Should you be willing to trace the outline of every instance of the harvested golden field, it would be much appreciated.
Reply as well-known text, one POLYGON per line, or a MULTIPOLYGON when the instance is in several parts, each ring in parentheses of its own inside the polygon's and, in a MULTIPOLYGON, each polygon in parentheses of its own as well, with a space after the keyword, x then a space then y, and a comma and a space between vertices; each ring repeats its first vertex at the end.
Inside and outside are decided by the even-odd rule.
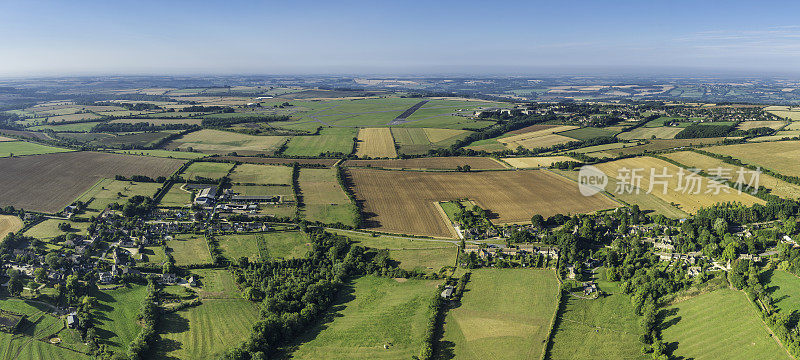
POLYGON ((796 121, 800 120, 800 108, 795 107, 781 106, 770 106, 763 109, 766 111, 782 118, 787 118, 791 120, 796 121))
POLYGON ((787 122, 783 121, 744 121, 739 124, 737 128, 743 130, 747 130, 757 128, 766 127, 776 129, 783 127, 787 122))
POLYGON ((389 169, 428 170, 454 170, 459 166, 469 165, 472 170, 489 170, 504 169, 508 167, 492 158, 486 157, 431 157, 429 158, 395 159, 385 160, 348 160, 344 162, 344 166, 355 167, 373 167, 389 169))
MULTIPOLYGON (((719 168, 726 169, 723 178, 734 181, 738 181, 738 173, 740 167, 726 163, 716 158, 690 151, 682 151, 664 155, 664 156, 681 164, 708 172, 708 169, 719 168)), ((771 193, 777 196, 785 198, 800 198, 800 186, 795 185, 766 174, 762 173, 758 179, 761 186, 771 189, 771 193)), ((742 183, 745 185, 750 182, 753 175, 746 172, 742 183)), ((746 168, 745 171, 750 171, 746 168)))
POLYGON ((731 156, 740 160, 745 163, 762 167, 781 174, 793 176, 800 176, 800 141, 791 140, 793 141, 782 141, 758 143, 750 143, 711 147, 703 150, 723 155, 731 156))
POLYGON ((490 212, 490 217, 494 223, 529 222, 532 215, 541 214, 546 217, 559 213, 586 213, 618 206, 616 202, 601 194, 585 197, 581 195, 575 182, 547 171, 535 170, 475 172, 477 173, 393 171, 366 169, 348 169, 357 199, 362 200, 368 228, 389 232, 446 237, 451 234, 446 223, 439 214, 436 202, 467 198, 490 212))
MULTIPOLYGON (((618 179, 622 176, 627 176, 626 183, 637 185, 644 192, 651 190, 651 168, 657 176, 663 174, 666 168, 667 178, 655 178, 652 189, 650 193, 669 203, 678 204, 683 211, 693 213, 701 208, 710 206, 716 203, 733 202, 740 202, 746 205, 751 205, 757 203, 764 203, 764 201, 745 193, 739 194, 737 190, 723 185, 718 194, 705 192, 712 189, 707 178, 700 176, 696 183, 688 181, 686 176, 681 184, 687 191, 679 190, 679 176, 680 168, 666 161, 650 157, 636 157, 594 165, 611 178, 618 179), (641 176, 640 181, 631 181, 631 172, 619 171, 623 169, 642 169, 637 171, 637 176, 641 176), (666 182, 666 190, 662 183, 666 182)), ((618 188, 605 189, 613 194, 620 192, 618 188)), ((618 181, 618 185, 624 183, 618 181)))
POLYGON ((165 148, 169 150, 178 149, 185 150, 189 148, 202 152, 224 154, 235 152, 246 154, 271 153, 283 144, 287 139, 285 136, 257 136, 225 131, 207 129, 203 129, 185 135, 167 144, 165 148))
POLYGON ((16 232, 22 229, 23 225, 22 220, 18 217, 10 215, 0 215, 0 242, 5 238, 7 234, 11 233, 16 232))
POLYGON ((557 162, 570 161, 577 162, 579 161, 575 159, 567 156, 562 156, 557 156, 529 157, 503 158, 501 159, 515 168, 525 168, 548 167, 557 162))
POLYGON ((641 139, 650 139, 654 137, 657 139, 671 139, 675 137, 675 135, 684 130, 684 128, 676 127, 669 127, 663 126, 661 127, 640 127, 628 132, 621 133, 617 137, 624 140, 641 139))
POLYGON ((68 152, 0 159, 0 199, 0 206, 12 206, 26 210, 56 213, 71 203, 102 178, 113 178, 117 175, 128 177, 135 175, 143 175, 155 178, 162 176, 168 177, 180 168, 186 160, 93 152, 68 152))
POLYGON ((396 158, 397 154, 392 134, 390 128, 363 128, 359 130, 356 155, 360 157, 396 158))
POLYGON ((568 126, 557 126, 546 128, 539 130, 531 131, 507 137, 497 139, 497 141, 503 144, 510 149, 515 149, 520 146, 530 149, 541 147, 546 147, 571 141, 575 141, 575 139, 555 134, 555 133, 565 131, 576 129, 579 127, 575 126, 568 126))

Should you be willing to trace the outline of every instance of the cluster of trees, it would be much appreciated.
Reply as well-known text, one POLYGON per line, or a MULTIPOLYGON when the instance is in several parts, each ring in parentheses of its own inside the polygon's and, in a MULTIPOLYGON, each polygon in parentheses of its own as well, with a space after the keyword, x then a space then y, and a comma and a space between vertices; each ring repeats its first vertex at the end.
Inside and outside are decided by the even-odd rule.
POLYGON ((344 190, 351 202, 355 205, 354 208, 355 227, 358 228, 364 226, 365 218, 363 212, 363 204, 356 199, 353 189, 349 181, 349 177, 341 166, 336 166, 336 176, 340 186, 344 190))
POLYGON ((220 128, 236 124, 254 122, 270 122, 289 121, 291 116, 283 115, 278 116, 268 115, 254 115, 252 116, 241 116, 225 118, 219 117, 207 117, 202 120, 201 125, 207 128, 220 128))
POLYGON ((116 175, 114 180, 123 181, 146 182, 164 183, 167 179, 166 177, 160 176, 155 179, 145 175, 134 175, 127 177, 120 175, 116 175))
POLYGON ((141 195, 136 195, 129 198, 127 202, 122 206, 122 212, 124 216, 130 218, 138 216, 144 216, 148 214, 154 207, 155 203, 152 198, 141 195))
POLYGON ((196 125, 188 124, 175 124, 153 125, 148 122, 128 123, 100 123, 94 126, 90 131, 99 133, 106 132, 144 132, 151 131, 174 130, 182 130, 200 128, 196 125))
POLYGON ((208 106, 194 105, 192 106, 185 107, 179 110, 181 112, 213 112, 228 113, 232 113, 236 111, 228 106, 208 106))
POLYGON ((724 137, 733 131, 736 125, 724 125, 702 124, 695 123, 685 128, 674 137, 678 139, 707 138, 718 137, 724 137))
POLYGON ((752 137, 765 136, 774 134, 777 130, 767 127, 760 127, 744 130, 738 129, 733 131, 728 134, 728 136, 743 137, 752 137))

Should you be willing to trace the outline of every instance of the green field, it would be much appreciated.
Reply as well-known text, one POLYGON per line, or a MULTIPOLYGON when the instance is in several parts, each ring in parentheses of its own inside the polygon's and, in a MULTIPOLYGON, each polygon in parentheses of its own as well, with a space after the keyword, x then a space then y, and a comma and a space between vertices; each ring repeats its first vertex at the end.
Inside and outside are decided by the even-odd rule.
POLYGON ((290 185, 292 180, 292 167, 277 165, 240 164, 236 166, 230 175, 231 183, 270 185, 290 185))
POLYGON ((800 278, 784 270, 772 270, 763 272, 760 276, 763 283, 767 284, 765 288, 774 301, 774 305, 783 313, 791 313, 794 311, 800 311, 800 278))
POLYGON ((241 299, 241 293, 231 273, 226 269, 194 269, 190 272, 199 281, 198 294, 201 298, 206 299, 214 298, 215 299, 241 299))
POLYGON ((192 192, 184 190, 181 187, 185 184, 179 183, 173 183, 170 187, 166 194, 164 195, 159 203, 160 206, 169 207, 184 207, 193 202, 194 196, 192 192))
POLYGON ((470 134, 469 131, 449 129, 423 128, 398 128, 396 127, 391 129, 392 134, 395 142, 398 147, 398 152, 405 154, 426 154, 429 150, 449 147, 470 134))
POLYGON ((299 338, 298 345, 292 348, 291 358, 305 359, 409 359, 420 354, 428 319, 433 315, 429 306, 430 299, 437 293, 437 281, 417 280, 398 281, 393 279, 365 276, 354 281, 340 293, 329 316, 318 325, 299 338), (388 345, 388 349, 384 349, 384 345, 388 345))
POLYGON ((599 137, 609 137, 613 136, 616 132, 603 128, 587 127, 577 129, 565 131, 557 134, 579 140, 588 140, 593 139, 599 137))
POLYGON ((31 360, 46 359, 60 360, 65 359, 91 359, 91 357, 84 354, 89 351, 88 346, 84 345, 77 330, 67 329, 64 320, 48 314, 50 307, 37 303, 25 301, 15 298, 8 298, 4 291, 0 298, 0 309, 27 315, 28 316, 16 335, 0 332, 0 359, 27 359, 31 360), (56 336, 62 340, 60 345, 69 349, 63 349, 38 339, 49 339, 56 336))
POLYGON ((34 126, 27 129, 37 131, 52 130, 56 132, 67 131, 88 132, 95 126, 101 122, 82 122, 80 123, 75 123, 60 125, 42 125, 34 126))
POLYGON ((290 139, 283 154, 291 156, 318 156, 323 153, 329 152, 334 153, 351 154, 353 147, 353 140, 357 135, 357 128, 327 127, 322 129, 319 135, 309 136, 295 136, 290 139))
POLYGON ((552 270, 517 269, 482 269, 473 272, 461 301, 461 305, 448 311, 445 319, 443 340, 439 347, 446 357, 452 356, 456 359, 536 359, 541 358, 552 320, 557 308, 558 283, 552 270))
POLYGON ((230 163, 204 162, 194 162, 184 171, 182 175, 184 179, 191 180, 195 179, 196 177, 200 177, 212 179, 218 179, 227 175, 229 171, 233 168, 234 164, 230 163))
POLYGON ((206 154, 198 153, 177 151, 163 150, 118 150, 114 152, 120 153, 127 154, 139 155, 168 158, 187 159, 187 160, 200 158, 206 156, 206 154))
POLYGON ((641 332, 640 327, 641 320, 634 312, 629 296, 620 292, 618 284, 598 279, 598 287, 607 294, 597 299, 584 299, 568 296, 553 338, 553 345, 549 353, 549 358, 553 360, 568 359, 647 359, 640 351, 642 344, 638 339, 641 332))
POLYGON ((32 155, 56 153, 74 151, 70 149, 59 148, 22 141, 5 141, 0 143, 0 157, 2 157, 32 155))
POLYGON ((383 235, 373 236, 357 232, 341 230, 329 230, 332 232, 346 236, 363 246, 376 249, 388 249, 390 258, 398 262, 400 267, 406 270, 413 271, 415 270, 429 273, 438 271, 445 266, 454 266, 457 254, 457 249, 456 244, 447 242, 418 240, 383 235))
POLYGON ((97 215, 101 212, 109 205, 113 203, 123 204, 131 197, 137 195, 152 197, 159 188, 163 185, 159 183, 147 183, 141 182, 121 181, 109 179, 100 179, 95 185, 80 196, 77 200, 89 204, 86 209, 86 214, 81 214, 81 217, 88 217, 93 215, 97 215))
POLYGON ((131 340, 133 340, 142 328, 137 319, 138 315, 147 292, 147 286, 135 285, 129 288, 124 287, 119 289, 106 291, 100 291, 96 294, 100 316, 97 316, 97 333, 104 343, 117 351, 125 351, 131 340))
POLYGON ((769 334, 756 309, 749 301, 744 293, 729 289, 722 289, 700 295, 667 307, 662 311, 666 316, 663 321, 662 336, 669 349, 674 349, 673 355, 684 358, 703 359, 791 359, 788 355, 769 334))
POLYGON ((257 255, 262 259, 277 258, 290 259, 303 257, 310 249, 309 239, 305 234, 299 231, 279 231, 250 235, 242 235, 255 240, 257 247, 257 255))
POLYGON ((63 231, 59 230, 58 225, 65 222, 70 224, 73 230, 69 232, 80 235, 85 233, 91 223, 89 222, 80 222, 68 221, 57 219, 47 219, 27 230, 24 235, 33 237, 40 240, 44 240, 52 238, 64 233, 63 231))
POLYGON ((167 247, 171 249, 171 253, 175 260, 175 265, 180 266, 199 264, 207 264, 212 262, 212 258, 206 241, 204 235, 188 234, 178 234, 173 239, 166 242, 167 247))
POLYGON ((308 221, 318 221, 324 223, 335 223, 339 222, 346 225, 355 226, 356 216, 356 209, 336 179, 336 169, 301 169, 299 179, 300 190, 303 197, 304 206, 303 214, 308 221))
POLYGON ((216 358, 229 348, 238 344, 245 340, 251 332, 251 326, 258 318, 258 310, 256 306, 243 299, 206 299, 198 306, 163 315, 159 328, 161 340, 157 346, 156 358, 164 359, 169 358, 185 360, 203 360, 216 358))
POLYGON ((255 261, 259 259, 259 246, 257 238, 263 234, 233 234, 231 235, 217 236, 216 238, 223 253, 226 258, 232 261, 236 261, 242 257, 247 257, 250 261, 255 261))

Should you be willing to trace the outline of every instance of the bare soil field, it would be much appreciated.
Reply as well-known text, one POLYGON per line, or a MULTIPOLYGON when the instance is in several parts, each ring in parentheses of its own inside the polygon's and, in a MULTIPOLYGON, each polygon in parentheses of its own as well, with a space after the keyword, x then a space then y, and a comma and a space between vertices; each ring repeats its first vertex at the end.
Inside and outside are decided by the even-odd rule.
POLYGON ((368 166, 381 168, 392 169, 429 170, 455 170, 457 166, 469 165, 472 170, 490 170, 503 169, 508 167, 493 159, 486 157, 433 157, 429 158, 418 158, 404 159, 382 160, 348 160, 344 162, 344 166, 355 167, 366 167, 368 166))
POLYGON ((389 232, 447 237, 451 234, 447 225, 439 214, 435 202, 469 198, 482 208, 487 209, 493 222, 498 223, 529 222, 532 215, 541 214, 546 217, 559 213, 584 213, 617 207, 617 203, 602 194, 584 198, 579 192, 577 183, 552 173, 538 170, 510 171, 492 171, 472 173, 449 172, 445 173, 359 169, 349 169, 349 175, 353 183, 357 199, 362 202, 368 228, 389 232))
POLYGON ((23 228, 23 223, 21 219, 15 216, 9 215, 0 215, 0 242, 5 238, 7 234, 18 231, 23 228))
POLYGON ((113 178, 117 175, 129 176, 136 175, 143 175, 155 178, 161 176, 170 176, 186 161, 175 159, 91 152, 69 152, 52 154, 0 159, 0 197, 1 207, 10 205, 27 210, 54 213, 72 202, 102 178, 113 178))
POLYGON ((236 161, 244 163, 265 164, 280 165, 297 163, 301 165, 321 165, 329 167, 336 163, 339 159, 301 159, 279 158, 257 157, 227 156, 222 156, 214 158, 216 159, 232 161, 236 161))
POLYGON ((394 141, 393 137, 389 128, 362 128, 358 134, 358 143, 356 155, 360 157, 384 157, 393 158, 397 157, 394 141))

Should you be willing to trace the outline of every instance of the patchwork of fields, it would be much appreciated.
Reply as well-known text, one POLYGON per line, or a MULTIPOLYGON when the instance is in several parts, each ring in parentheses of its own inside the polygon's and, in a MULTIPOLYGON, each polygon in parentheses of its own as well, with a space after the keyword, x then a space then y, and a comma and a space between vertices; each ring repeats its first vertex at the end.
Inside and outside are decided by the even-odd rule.
POLYGON ((521 171, 498 171, 471 173, 441 173, 360 169, 350 169, 349 173, 353 181, 357 198, 363 202, 368 227, 383 231, 421 235, 450 236, 447 225, 439 215, 435 202, 466 198, 473 200, 482 208, 490 211, 492 222, 501 223, 528 222, 533 215, 540 214, 546 217, 557 214, 590 212, 617 207, 616 203, 600 194, 588 198, 580 194, 576 183, 552 173, 537 170, 521 171))
POLYGON ((283 136, 257 136, 225 131, 206 129, 187 134, 168 143, 164 148, 169 150, 178 149, 182 150, 191 149, 205 153, 218 154, 227 154, 231 152, 236 152, 240 154, 255 154, 272 153, 281 145, 286 142, 287 138, 283 136))
POLYGON ((356 155, 360 157, 391 158, 397 157, 394 140, 390 128, 364 128, 358 131, 358 135, 356 155))

